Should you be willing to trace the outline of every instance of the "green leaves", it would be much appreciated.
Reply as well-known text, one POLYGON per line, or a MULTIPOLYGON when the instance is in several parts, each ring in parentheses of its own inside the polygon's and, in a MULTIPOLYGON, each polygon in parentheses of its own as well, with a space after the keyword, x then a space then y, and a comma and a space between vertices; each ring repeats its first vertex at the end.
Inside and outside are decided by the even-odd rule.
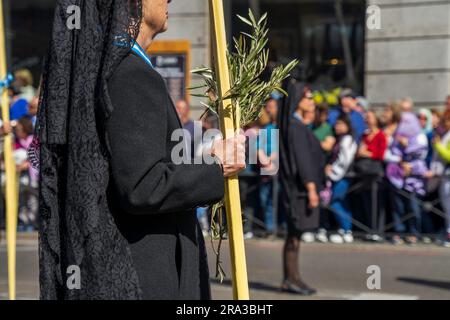
POLYGON ((259 118, 265 102, 270 96, 271 92, 277 91, 286 94, 281 88, 282 81, 288 77, 292 69, 298 64, 297 60, 291 61, 287 66, 279 66, 273 69, 270 79, 266 82, 260 79, 268 64, 269 51, 266 47, 268 42, 267 13, 261 16, 257 21, 250 9, 247 17, 237 16, 240 20, 251 28, 251 33, 242 32, 238 38, 233 39, 235 52, 231 53, 227 52, 228 63, 230 73, 231 89, 221 97, 218 96, 217 83, 217 79, 213 71, 207 67, 203 67, 192 70, 191 72, 201 77, 206 85, 194 89, 206 88, 202 94, 196 94, 195 96, 204 98, 208 101, 203 105, 217 114, 221 100, 231 99, 233 107, 240 107, 240 126, 243 127, 255 121, 259 118))

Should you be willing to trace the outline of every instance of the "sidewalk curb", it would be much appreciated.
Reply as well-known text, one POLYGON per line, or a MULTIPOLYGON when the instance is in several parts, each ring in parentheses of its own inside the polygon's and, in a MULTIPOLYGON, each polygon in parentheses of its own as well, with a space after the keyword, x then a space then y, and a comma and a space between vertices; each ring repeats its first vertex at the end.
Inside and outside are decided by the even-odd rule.
MULTIPOLYGON (((38 232, 18 232, 17 235, 16 241, 17 245, 21 246, 28 245, 37 245, 38 243, 38 232)), ((6 245, 6 233, 4 230, 0 231, 0 246, 2 246, 6 245)))

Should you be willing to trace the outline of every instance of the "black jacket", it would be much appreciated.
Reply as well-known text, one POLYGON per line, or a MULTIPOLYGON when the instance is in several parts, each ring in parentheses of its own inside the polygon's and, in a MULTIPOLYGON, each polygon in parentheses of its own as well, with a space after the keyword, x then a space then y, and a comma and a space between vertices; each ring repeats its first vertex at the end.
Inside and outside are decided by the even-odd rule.
POLYGON ((222 198, 224 193, 224 184, 222 171, 219 165, 195 164, 187 164, 175 165, 171 159, 172 148, 180 142, 171 140, 172 131, 182 127, 162 77, 134 53, 124 59, 108 82, 109 96, 114 110, 106 126, 107 140, 111 154, 110 183, 108 189, 108 203, 120 231, 129 243, 134 266, 137 272, 143 299, 206 299, 210 297, 206 256, 203 239, 197 222, 195 208, 216 202, 222 198))
POLYGON ((282 188, 282 193, 281 202, 290 223, 299 231, 313 229, 318 227, 318 213, 316 209, 312 211, 308 209, 306 200, 307 194, 305 185, 311 182, 315 183, 317 190, 320 191, 323 187, 325 163, 325 157, 319 141, 314 135, 300 120, 296 119, 291 115, 288 120, 281 137, 280 142, 280 181, 282 188))

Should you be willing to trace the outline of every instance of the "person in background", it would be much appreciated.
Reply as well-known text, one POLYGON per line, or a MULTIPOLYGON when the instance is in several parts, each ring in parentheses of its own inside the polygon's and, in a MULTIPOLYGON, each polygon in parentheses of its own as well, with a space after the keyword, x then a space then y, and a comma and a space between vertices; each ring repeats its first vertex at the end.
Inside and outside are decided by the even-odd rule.
POLYGON ((400 107, 403 113, 404 112, 413 112, 414 108, 414 102, 411 97, 406 97, 400 100, 400 107))
MULTIPOLYGON (((12 128, 10 122, 3 122, 1 118, 0 119, 0 137, 1 137, 0 141, 2 141, 4 136, 9 134, 12 132, 12 128)), ((5 228, 5 214, 3 197, 0 193, 0 230, 4 230, 5 228)), ((3 148, 3 143, 0 143, 0 146, 2 150, 3 148)), ((1 188, 0 192, 2 192, 1 188)))
POLYGON ((36 92, 35 96, 33 97, 29 103, 28 108, 28 115, 30 118, 34 126, 36 125, 37 111, 38 113, 39 97, 40 92, 39 88, 36 92))
MULTIPOLYGON (((254 224, 252 224, 260 211, 260 193, 259 189, 260 187, 259 180, 260 166, 256 163, 250 163, 250 153, 257 152, 259 129, 259 124, 262 122, 266 123, 269 121, 264 119, 260 119, 244 128, 244 133, 246 137, 246 149, 250 151, 246 158, 246 167, 239 175, 239 184, 241 204, 245 219, 244 220, 244 239, 252 239, 255 235, 254 224)), ((262 117, 267 119, 268 115, 264 110, 262 117)))
MULTIPOLYGON (((314 128, 314 124, 316 119, 316 107, 313 95, 309 88, 307 89, 304 96, 298 104, 298 110, 301 112, 297 114, 299 115, 301 114, 301 118, 304 125, 313 133, 314 128)), ((308 230, 303 232, 301 237, 301 241, 308 243, 314 242, 315 238, 314 230, 308 230)))
POLYGON ((316 108, 313 95, 311 91, 308 89, 305 94, 303 98, 299 101, 297 108, 301 111, 303 124, 305 124, 308 128, 312 130, 313 128, 314 123, 315 119, 315 110, 316 108))
POLYGON ((25 99, 29 104, 31 101, 35 96, 35 89, 33 86, 33 77, 31 73, 28 69, 21 69, 14 72, 14 85, 21 89, 20 90, 19 98, 25 99))
POLYGON ((381 121, 382 123, 383 131, 386 137, 387 141, 387 149, 384 156, 384 162, 394 162, 398 159, 395 155, 393 160, 391 161, 390 147, 394 140, 394 135, 396 131, 401 118, 402 113, 401 109, 400 104, 395 102, 391 102, 384 108, 381 121))
MULTIPOLYGON (((384 133, 380 128, 380 123, 376 114, 375 110, 371 109, 366 114, 366 121, 368 129, 362 138, 362 140, 357 153, 357 160, 355 164, 355 172, 360 175, 360 178, 364 180, 364 187, 371 187, 373 183, 377 183, 384 174, 383 160, 387 146, 387 139, 384 133)), ((371 189, 367 190, 364 190, 362 196, 363 201, 362 206, 364 209, 366 223, 372 230, 377 226, 372 223, 374 223, 371 209, 372 200, 371 193, 371 189)), ((368 239, 375 241, 380 241, 381 237, 377 234, 369 234, 368 239)), ((375 200, 380 204, 383 204, 381 194, 379 191, 375 200)))
POLYGON ((260 128, 257 146, 258 152, 258 160, 261 166, 267 171, 265 175, 260 175, 260 182, 259 187, 261 208, 264 216, 266 231, 271 234, 275 228, 275 224, 273 210, 274 184, 273 179, 279 168, 274 165, 278 162, 278 146, 273 134, 277 127, 276 123, 278 115, 278 102, 274 99, 269 99, 266 103, 264 111, 267 119, 265 124, 261 119, 259 125, 260 128))
POLYGON ((352 128, 356 142, 359 143, 362 136, 367 128, 363 115, 359 112, 358 113, 359 108, 357 102, 357 97, 354 92, 350 89, 344 89, 340 95, 340 108, 336 109, 330 111, 328 121, 330 125, 334 127, 338 118, 343 114, 345 114, 349 117, 352 128))
POLYGON ((363 115, 368 111, 370 107, 370 103, 369 102, 365 97, 361 96, 360 96, 356 98, 356 106, 355 111, 356 111, 363 115))
MULTIPOLYGON (((210 227, 210 222, 208 218, 208 213, 210 209, 209 205, 204 207, 199 207, 196 209, 197 213, 197 218, 199 221, 203 236, 205 237, 209 235, 210 227)), ((207 130, 219 129, 218 119, 216 115, 209 111, 209 112, 205 113, 204 117, 202 119, 202 131, 203 135, 207 130)), ((195 157, 202 157, 205 151, 205 150, 209 150, 212 146, 214 139, 220 139, 220 133, 215 136, 211 136, 211 141, 203 141, 199 144, 195 150, 195 157)))
POLYGON ((433 156, 433 149, 432 142, 434 134, 433 127, 433 118, 432 114, 430 110, 425 108, 421 108, 418 112, 418 117, 420 124, 422 128, 422 132, 426 135, 428 141, 429 147, 428 152, 426 158, 426 163, 428 168, 430 168, 431 161, 433 156))
POLYGON ((330 162, 325 171, 327 176, 332 182, 332 194, 330 206, 335 214, 339 227, 338 233, 330 235, 329 240, 334 243, 349 243, 353 242, 352 227, 352 214, 348 207, 347 198, 347 192, 350 185, 350 180, 345 176, 354 160, 357 150, 357 145, 353 135, 351 123, 349 117, 345 114, 341 114, 337 119, 334 127, 336 136, 336 143, 332 151, 330 162))
POLYGON ((9 87, 10 103, 10 120, 17 120, 23 117, 28 115, 28 101, 25 99, 21 97, 21 89, 17 85, 13 84, 9 87))
POLYGON ((16 164, 16 169, 19 176, 20 185, 19 196, 19 211, 18 218, 19 216, 18 229, 20 231, 33 231, 37 227, 36 210, 31 210, 27 205, 27 193, 25 193, 23 188, 28 187, 37 188, 38 184, 38 172, 30 164, 27 158, 27 150, 33 139, 33 125, 31 121, 28 117, 22 117, 17 122, 15 129, 15 133, 16 139, 14 147, 14 156, 16 164))
MULTIPOLYGON (((433 148, 433 141, 436 136, 442 136, 446 133, 441 121, 442 113, 436 109, 430 109, 431 119, 431 125, 428 124, 426 120, 429 116, 427 116, 427 109, 424 110, 420 109, 418 115, 422 128, 425 128, 424 132, 427 136, 429 144, 429 149, 427 159, 427 165, 432 175, 432 176, 427 179, 426 186, 426 195, 423 200, 430 203, 435 203, 438 198, 439 200, 439 188, 441 184, 441 176, 443 172, 441 169, 443 161, 436 153, 433 148), (427 124, 428 126, 428 130, 426 130, 427 124)), ((438 217, 424 206, 422 212, 422 235, 421 240, 425 243, 432 243, 434 235, 438 232, 442 225, 441 217, 438 217)))
POLYGON ((194 123, 191 119, 191 113, 190 108, 188 104, 185 100, 178 100, 175 105, 176 109, 182 125, 184 129, 188 130, 192 137, 194 137, 194 123))
MULTIPOLYGON (((400 121, 402 113, 399 102, 390 102, 384 107, 380 121, 381 120, 382 129, 386 137, 387 143, 387 148, 385 152, 383 160, 384 162, 384 169, 386 166, 389 162, 396 162, 398 159, 398 157, 391 154, 390 148, 394 140, 394 135, 400 121)), ((381 200, 384 205, 385 213, 390 213, 390 216, 392 216, 393 208, 393 204, 391 192, 392 188, 390 184, 384 183, 381 190, 382 196, 382 200, 381 200)))
MULTIPOLYGON (((15 135, 16 139, 14 149, 16 154, 19 151, 26 151, 30 145, 33 139, 33 134, 34 130, 32 122, 30 118, 25 116, 19 119, 15 127, 15 135)), ((18 172, 28 171, 31 179, 31 185, 37 187, 38 176, 36 169, 30 166, 29 162, 25 153, 25 160, 18 164, 17 169, 18 172)), ((22 156, 18 156, 19 159, 22 156)))
POLYGON ((325 159, 318 140, 304 123, 304 112, 300 106, 308 103, 310 92, 306 87, 302 89, 303 95, 301 99, 301 104, 291 104, 288 98, 286 99, 279 119, 280 133, 280 180, 283 192, 280 193, 282 206, 286 215, 288 231, 283 250, 283 261, 284 277, 281 287, 283 291, 304 295, 314 294, 316 290, 308 286, 300 276, 299 267, 299 253, 302 234, 307 231, 316 230, 319 225, 319 193, 323 186, 323 180, 325 159))
POLYGON ((421 210, 418 202, 418 198, 425 195, 425 179, 429 176, 429 171, 426 165, 425 160, 428 150, 428 143, 427 138, 423 133, 418 119, 414 113, 408 112, 404 112, 394 136, 394 140, 390 147, 390 161, 387 166, 386 173, 388 179, 392 186, 391 191, 393 207, 393 216, 396 235, 393 236, 392 241, 395 244, 400 244, 404 242, 399 234, 407 232, 405 239, 408 244, 417 244, 419 234, 419 230, 421 223, 421 210), (405 222, 401 220, 409 214, 414 216, 405 222))
POLYGON ((446 99, 446 103, 445 110, 446 111, 450 110, 450 95, 448 95, 446 99))
POLYGON ((434 135, 438 135, 443 136, 441 135, 445 134, 445 129, 443 125, 442 126, 442 121, 443 113, 437 109, 433 108, 430 110, 432 114, 432 126, 434 134, 434 135))
POLYGON ((313 133, 320 142, 323 150, 327 155, 331 151, 336 141, 332 127, 327 121, 329 113, 329 107, 325 104, 321 104, 317 106, 315 119, 313 127, 313 133))
MULTIPOLYGON (((316 115, 313 128, 313 132, 316 137, 319 141, 321 145, 325 158, 328 158, 333 148, 336 141, 333 129, 327 121, 328 117, 328 113, 329 107, 325 104, 320 104, 316 110, 316 115)), ((320 211, 320 226, 315 236, 315 239, 320 242, 324 243, 328 242, 327 230, 329 230, 330 226, 327 212, 321 208, 320 211)))
POLYGON ((382 161, 387 147, 387 141, 386 137, 384 133, 380 128, 379 121, 377 117, 376 112, 371 108, 366 114, 366 121, 368 129, 363 135, 361 144, 358 150, 358 157, 370 159, 376 161, 382 161))
POLYGON ((443 241, 443 245, 450 248, 450 109, 444 113, 443 118, 443 127, 446 132, 443 134, 442 138, 438 135, 435 136, 433 143, 435 152, 440 164, 440 168, 433 173, 440 176, 441 176, 441 182, 439 190, 439 194, 441 203, 446 215, 446 226, 445 235, 443 241))
POLYGON ((197 130, 197 133, 194 129, 195 125, 191 118, 191 112, 189 104, 184 100, 178 100, 175 105, 176 110, 183 128, 185 130, 189 133, 189 137, 184 137, 189 139, 190 152, 189 153, 191 158, 195 158, 195 152, 199 149, 201 142, 201 138, 202 130, 197 130))

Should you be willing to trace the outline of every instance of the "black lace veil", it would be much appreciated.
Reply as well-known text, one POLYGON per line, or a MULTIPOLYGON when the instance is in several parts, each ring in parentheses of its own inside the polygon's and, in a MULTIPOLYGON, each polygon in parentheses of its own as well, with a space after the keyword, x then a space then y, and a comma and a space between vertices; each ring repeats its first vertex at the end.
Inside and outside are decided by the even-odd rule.
POLYGON ((41 299, 139 299, 140 291, 136 272, 133 268, 128 244, 118 231, 108 207, 106 192, 109 176, 109 161, 104 132, 104 124, 112 110, 107 93, 107 81, 123 58, 130 53, 131 45, 138 35, 142 12, 141 0, 59 0, 56 8, 50 48, 45 63, 35 139, 31 152, 34 165, 39 161, 40 179, 40 230, 39 234, 40 288, 41 299), (67 8, 74 5, 78 6, 81 20, 80 29, 70 29, 66 23, 73 13, 67 8))

